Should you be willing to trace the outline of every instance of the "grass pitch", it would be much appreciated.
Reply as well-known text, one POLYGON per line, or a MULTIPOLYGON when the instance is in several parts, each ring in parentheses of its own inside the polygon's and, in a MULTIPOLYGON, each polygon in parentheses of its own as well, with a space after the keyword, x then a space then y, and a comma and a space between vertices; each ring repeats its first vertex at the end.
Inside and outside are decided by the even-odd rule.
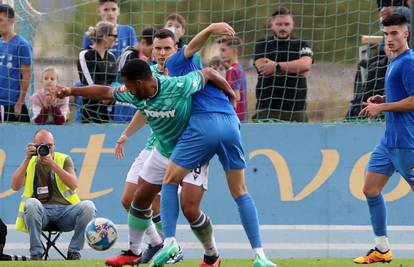
MULTIPOLYGON (((363 266, 354 264, 351 259, 345 259, 342 258, 338 259, 275 259, 274 262, 276 262, 279 267, 332 267, 363 266)), ((72 261, 50 260, 51 261, 21 262, 0 262, 0 267, 19 267, 23 266, 42 267, 50 267, 54 266, 63 267, 104 267, 104 260, 90 260, 72 261)), ((388 264, 378 263, 368 266, 377 267, 414 267, 414 259, 397 259, 388 264)), ((221 267, 252 267, 252 260, 238 259, 223 259, 221 267)), ((196 267, 200 265, 200 260, 186 260, 174 265, 167 265, 165 266, 188 267, 196 267)), ((147 267, 147 264, 141 264, 140 267, 147 267)))

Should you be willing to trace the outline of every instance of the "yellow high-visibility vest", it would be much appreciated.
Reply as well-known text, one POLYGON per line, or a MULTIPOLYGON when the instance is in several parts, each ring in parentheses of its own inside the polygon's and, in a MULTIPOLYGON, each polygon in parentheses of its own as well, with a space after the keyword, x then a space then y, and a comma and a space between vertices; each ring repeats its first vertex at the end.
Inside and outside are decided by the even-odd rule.
MULTIPOLYGON (((28 233, 28 229, 24 223, 23 218, 25 203, 26 200, 33 197, 34 189, 34 182, 35 170, 37 163, 37 156, 33 156, 30 161, 26 170, 26 179, 24 192, 19 206, 18 215, 16 219, 16 229, 20 231, 28 233)), ((64 198, 71 204, 76 204, 80 202, 80 199, 76 192, 63 183, 59 176, 55 173, 55 180, 59 191, 64 198)), ((59 167, 63 168, 66 159, 68 155, 58 152, 54 152, 54 159, 55 163, 57 163, 59 167)))

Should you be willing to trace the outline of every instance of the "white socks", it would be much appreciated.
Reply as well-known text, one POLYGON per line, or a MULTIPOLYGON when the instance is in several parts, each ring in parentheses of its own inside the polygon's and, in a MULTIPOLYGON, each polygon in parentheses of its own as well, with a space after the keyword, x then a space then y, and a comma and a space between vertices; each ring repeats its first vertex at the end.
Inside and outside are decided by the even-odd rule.
POLYGON ((261 259, 266 259, 266 258, 263 248, 254 248, 254 252, 256 256, 257 256, 261 259))
POLYGON ((150 225, 148 227, 145 232, 145 233, 148 237, 149 243, 153 246, 155 246, 160 244, 163 242, 162 239, 158 233, 158 232, 154 223, 151 221, 150 225))
POLYGON ((390 248, 389 241, 388 243, 388 238, 385 236, 378 236, 376 237, 375 238, 375 246, 379 251, 383 252, 387 252, 390 248))
POLYGON ((176 241, 175 237, 167 237, 169 238, 165 238, 164 243, 164 247, 170 246, 174 241, 176 241))
POLYGON ((142 252, 142 244, 143 236, 145 232, 136 230, 129 227, 129 249, 136 255, 140 255, 142 252))

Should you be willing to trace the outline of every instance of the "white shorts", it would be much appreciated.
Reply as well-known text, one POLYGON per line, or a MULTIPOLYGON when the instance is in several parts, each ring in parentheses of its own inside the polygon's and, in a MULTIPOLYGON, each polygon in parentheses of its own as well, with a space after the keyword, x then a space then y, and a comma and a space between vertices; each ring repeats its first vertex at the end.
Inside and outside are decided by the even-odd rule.
POLYGON ((135 159, 129 170, 126 178, 126 182, 137 184, 146 159, 150 156, 151 152, 145 148, 144 148, 135 159))
MULTIPOLYGON (((149 156, 145 162, 140 176, 149 183, 154 184, 161 185, 168 166, 169 160, 168 158, 160 154, 156 148, 154 147, 149 156)), ((191 184, 198 186, 202 186, 207 191, 208 177, 208 164, 207 164, 200 167, 198 167, 184 177, 183 182, 191 184)))

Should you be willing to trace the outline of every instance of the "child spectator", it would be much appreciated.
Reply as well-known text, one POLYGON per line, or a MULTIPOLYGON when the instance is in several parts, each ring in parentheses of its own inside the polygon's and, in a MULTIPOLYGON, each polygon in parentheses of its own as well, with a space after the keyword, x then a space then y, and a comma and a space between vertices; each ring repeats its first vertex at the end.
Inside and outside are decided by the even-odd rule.
POLYGON ((238 99, 236 111, 239 118, 241 122, 248 122, 247 99, 247 89, 246 74, 238 60, 239 49, 243 43, 239 37, 228 37, 218 40, 221 45, 220 50, 220 54, 223 64, 226 68, 226 79, 234 90, 238 99))
MULTIPOLYGON (((184 17, 179 14, 175 13, 172 13, 167 16, 164 26, 164 29, 167 29, 174 33, 176 40, 178 48, 179 49, 181 49, 185 44, 183 38, 184 38, 186 21, 184 17)), ((193 55, 193 63, 201 68, 202 68, 201 56, 198 52, 193 55)))
POLYGON ((55 94, 56 90, 56 86, 59 80, 59 76, 57 70, 53 67, 48 67, 43 70, 42 75, 42 79, 41 83, 42 87, 39 91, 33 94, 31 98, 33 117, 33 121, 37 124, 55 124, 59 125, 64 124, 67 120, 69 109, 69 97, 62 99, 57 98, 55 94))

